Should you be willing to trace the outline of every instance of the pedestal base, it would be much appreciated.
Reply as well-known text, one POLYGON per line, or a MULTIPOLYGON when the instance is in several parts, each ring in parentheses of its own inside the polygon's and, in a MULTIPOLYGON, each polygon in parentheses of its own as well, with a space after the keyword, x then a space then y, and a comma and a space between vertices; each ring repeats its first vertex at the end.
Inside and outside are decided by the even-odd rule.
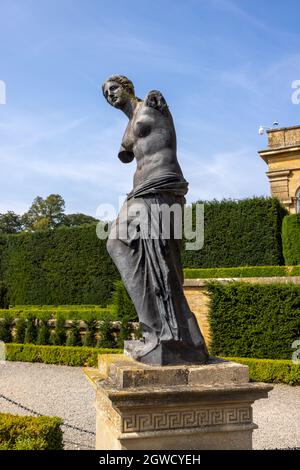
POLYGON ((124 353, 134 360, 136 359, 140 362, 145 364, 165 366, 166 365, 203 364, 207 362, 208 354, 204 343, 198 348, 192 347, 180 341, 176 341, 172 340, 168 341, 162 341, 153 349, 148 352, 142 352, 143 350, 142 346, 144 343, 140 340, 134 340, 130 341, 125 341, 124 346, 124 353), (140 353, 136 352, 140 350, 140 353))
POLYGON ((266 398, 272 387, 266 384, 248 383, 248 367, 235 363, 212 358, 207 365, 197 365, 154 367, 139 363, 125 356, 104 355, 100 356, 99 371, 86 370, 87 375, 96 389, 97 426, 96 431, 96 449, 109 450, 182 450, 221 449, 252 449, 252 432, 256 427, 252 419, 252 403, 257 399, 266 398))

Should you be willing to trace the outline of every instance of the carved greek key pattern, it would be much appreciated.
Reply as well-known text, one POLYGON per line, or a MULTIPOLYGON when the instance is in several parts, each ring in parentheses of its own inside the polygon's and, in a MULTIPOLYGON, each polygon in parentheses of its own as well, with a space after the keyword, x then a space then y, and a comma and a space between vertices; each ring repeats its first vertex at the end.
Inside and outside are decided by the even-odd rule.
POLYGON ((167 411, 143 413, 136 413, 123 415, 123 432, 129 433, 132 432, 139 432, 163 430, 180 429, 231 424, 248 424, 252 423, 252 409, 250 406, 237 408, 208 408, 192 410, 183 409, 176 411, 167 411))

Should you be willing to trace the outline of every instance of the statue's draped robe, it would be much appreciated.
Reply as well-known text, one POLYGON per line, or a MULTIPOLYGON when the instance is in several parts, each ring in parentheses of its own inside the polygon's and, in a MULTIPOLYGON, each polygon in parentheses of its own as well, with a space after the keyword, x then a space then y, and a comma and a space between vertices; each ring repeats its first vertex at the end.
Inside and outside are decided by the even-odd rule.
POLYGON ((164 208, 169 208, 175 204, 179 204, 183 217, 183 211, 188 184, 184 179, 176 174, 166 174, 158 178, 147 181, 133 189, 128 195, 127 199, 111 229, 110 237, 115 240, 109 251, 120 273, 127 290, 136 308, 145 342, 150 345, 149 350, 154 349, 159 342, 174 340, 183 342, 188 346, 199 348, 206 351, 206 347, 195 317, 189 307, 183 292, 183 273, 181 263, 181 239, 176 239, 174 235, 174 222, 182 224, 182 219, 170 218, 170 238, 166 239, 161 221, 164 208))

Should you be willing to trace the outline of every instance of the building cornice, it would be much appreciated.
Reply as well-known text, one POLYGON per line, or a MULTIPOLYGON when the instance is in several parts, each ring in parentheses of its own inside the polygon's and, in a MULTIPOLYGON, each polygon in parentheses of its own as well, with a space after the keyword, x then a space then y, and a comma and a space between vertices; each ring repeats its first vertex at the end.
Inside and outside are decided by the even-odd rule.
POLYGON ((279 147, 277 148, 267 149, 261 150, 258 152, 261 158, 267 163, 274 158, 285 158, 288 154, 288 156, 293 157, 294 155, 299 158, 300 152, 300 146, 298 145, 296 146, 279 147))

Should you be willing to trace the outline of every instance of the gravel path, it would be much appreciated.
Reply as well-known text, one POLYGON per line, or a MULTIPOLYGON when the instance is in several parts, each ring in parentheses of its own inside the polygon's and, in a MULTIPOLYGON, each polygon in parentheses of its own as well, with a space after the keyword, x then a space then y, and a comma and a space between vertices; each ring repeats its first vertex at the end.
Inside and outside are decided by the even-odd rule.
MULTIPOLYGON (((82 432, 63 426, 64 436, 64 449, 78 449, 86 450, 95 448, 95 438, 94 434, 95 430, 95 411, 93 406, 94 396, 94 391, 82 372, 82 368, 74 367, 18 362, 7 362, 3 365, 0 364, 0 394, 5 396, 39 413, 44 415, 61 417, 66 423, 90 432, 82 432)), ((26 415, 30 413, 0 398, 0 412, 8 412, 14 414, 26 415)))
MULTIPOLYGON (((82 431, 72 429, 63 426, 64 434, 65 449, 93 449, 95 444, 95 413, 93 405, 94 397, 94 391, 85 378, 81 368, 41 364, 14 362, 8 362, 3 365, 0 364, 0 394, 5 396, 41 414, 61 417, 68 424, 79 427, 82 431)), ((256 402, 253 407, 254 421, 260 428, 253 433, 253 445, 255 449, 300 448, 300 386, 294 387, 276 384, 268 400, 263 399, 256 402)), ((15 414, 29 414, 29 412, 22 409, 0 397, 0 412, 9 412, 15 414)))

